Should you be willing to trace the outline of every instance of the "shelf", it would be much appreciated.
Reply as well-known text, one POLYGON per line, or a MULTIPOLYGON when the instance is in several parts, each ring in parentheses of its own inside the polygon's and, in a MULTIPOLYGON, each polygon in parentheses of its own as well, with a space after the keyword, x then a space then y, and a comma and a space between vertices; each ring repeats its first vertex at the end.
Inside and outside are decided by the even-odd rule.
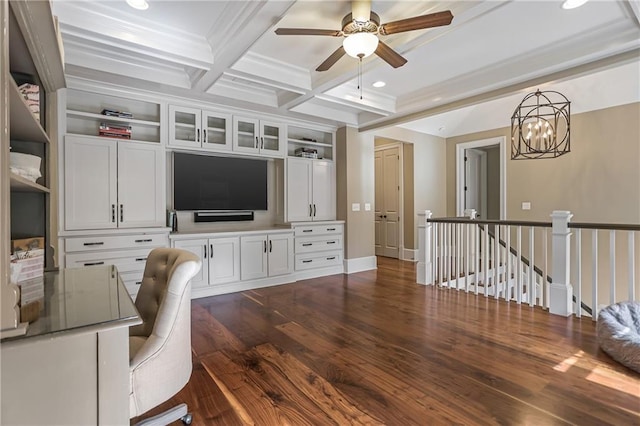
POLYGON ((279 140, 279 137, 277 136, 268 135, 264 135, 263 137, 264 139, 279 140))
POLYGON ((48 193, 51 191, 45 187, 16 174, 10 172, 10 186, 12 191, 17 192, 35 192, 48 193))
POLYGON ((155 121, 151 121, 125 118, 109 116, 101 114, 72 110, 67 110, 67 115, 75 117, 81 117, 112 122, 126 123, 132 125, 137 125, 153 127, 160 127, 160 123, 155 121))
POLYGON ((196 128, 195 124, 194 124, 175 122, 175 127, 179 128, 194 129, 196 128))
POLYGON ((252 132, 238 131, 237 134, 243 136, 255 137, 255 134, 252 132))
POLYGON ((134 142, 138 143, 157 144, 160 142, 158 141, 154 141, 134 139, 127 139, 111 137, 103 136, 90 135, 74 133, 67 133, 66 135, 79 137, 86 138, 104 140, 106 139, 115 141, 134 142))
POLYGON ((290 139, 287 140, 291 143, 301 144, 305 145, 323 147, 328 147, 332 149, 333 145, 329 143, 324 143, 305 140, 288 138, 290 139))
POLYGON ((226 129, 222 128, 216 128, 208 127, 206 130, 208 131, 221 133, 225 133, 226 131, 226 129))
POLYGON ((9 89, 10 115, 10 138, 14 140, 29 141, 34 142, 45 143, 49 143, 49 138, 38 120, 29 109, 16 84, 12 78, 8 78, 10 87, 9 89))

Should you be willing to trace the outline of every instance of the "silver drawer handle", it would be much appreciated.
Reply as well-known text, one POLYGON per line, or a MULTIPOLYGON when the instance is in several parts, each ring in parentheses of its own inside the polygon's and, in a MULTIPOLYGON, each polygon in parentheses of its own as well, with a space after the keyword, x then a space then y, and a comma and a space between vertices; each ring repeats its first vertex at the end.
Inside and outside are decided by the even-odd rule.
POLYGON ((104 242, 91 242, 87 243, 83 243, 84 246, 93 246, 104 245, 104 242))
POLYGON ((302 263, 310 263, 314 260, 303 260, 302 263))
POLYGON ((150 242, 154 241, 151 239, 138 239, 134 241, 136 242, 134 243, 140 243, 150 242))
POLYGON ((84 266, 89 266, 100 265, 104 265, 104 261, 100 261, 102 262, 94 262, 84 263, 84 266))

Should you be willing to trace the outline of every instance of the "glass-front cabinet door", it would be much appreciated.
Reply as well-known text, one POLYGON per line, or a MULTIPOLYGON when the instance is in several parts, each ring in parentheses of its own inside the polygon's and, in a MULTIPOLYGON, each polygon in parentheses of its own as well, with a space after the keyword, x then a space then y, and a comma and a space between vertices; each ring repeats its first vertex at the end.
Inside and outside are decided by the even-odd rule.
POLYGON ((260 124, 260 150, 262 154, 278 156, 284 156, 285 146, 284 133, 285 133, 283 124, 276 123, 272 123, 261 121, 260 124))
POLYGON ((202 146, 205 148, 215 150, 231 150, 232 146, 232 115, 224 114, 210 111, 202 111, 202 146))
POLYGON ((201 147, 201 110, 192 108, 170 105, 169 108, 169 117, 170 127, 169 144, 177 146, 197 147, 201 147))
POLYGON ((259 120, 255 119, 238 117, 234 117, 233 120, 234 127, 233 138, 233 151, 244 152, 259 153, 259 133, 258 128, 259 124, 259 120))

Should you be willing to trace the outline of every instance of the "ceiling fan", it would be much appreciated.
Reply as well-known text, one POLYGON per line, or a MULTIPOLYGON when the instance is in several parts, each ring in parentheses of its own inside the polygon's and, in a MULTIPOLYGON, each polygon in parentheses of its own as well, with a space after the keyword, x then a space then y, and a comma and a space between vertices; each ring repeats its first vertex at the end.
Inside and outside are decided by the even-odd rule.
POLYGON ((337 37, 344 37, 343 44, 315 69, 318 71, 325 71, 332 67, 345 53, 353 57, 361 59, 374 53, 395 68, 403 66, 407 60, 378 38, 379 34, 383 36, 421 29, 449 25, 453 18, 451 11, 446 11, 423 15, 391 22, 380 24, 380 18, 375 12, 371 11, 371 0, 353 0, 352 5, 352 12, 343 17, 341 30, 334 30, 303 28, 276 28, 275 33, 279 35, 313 35, 337 37))

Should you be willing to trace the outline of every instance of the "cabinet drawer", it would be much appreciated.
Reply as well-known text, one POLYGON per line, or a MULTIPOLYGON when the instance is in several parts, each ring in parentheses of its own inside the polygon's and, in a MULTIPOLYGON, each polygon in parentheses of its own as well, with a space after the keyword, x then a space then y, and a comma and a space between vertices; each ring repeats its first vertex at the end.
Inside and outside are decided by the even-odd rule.
POLYGON ((167 234, 137 234, 133 235, 103 236, 74 237, 65 239, 65 246, 66 252, 78 252, 100 250, 127 249, 134 249, 140 247, 168 247, 169 243, 167 234))
POLYGON ((106 252, 84 253, 70 254, 66 256, 66 268, 90 266, 95 265, 115 265, 120 273, 131 272, 140 272, 144 271, 147 257, 152 248, 147 249, 133 250, 113 252, 106 252))
POLYGON ((332 234, 343 234, 343 224, 333 224, 331 225, 319 225, 299 226, 295 226, 295 236, 310 236, 332 234))
POLYGON ((342 235, 326 235, 328 236, 310 237, 306 238, 302 237, 295 238, 295 254, 317 252, 331 250, 342 250, 342 235))
POLYGON ((342 261, 342 251, 335 251, 331 252, 325 252, 321 254, 311 254, 295 255, 295 270, 304 270, 324 267, 341 265, 342 261))
POLYGON ((121 273, 120 275, 124 284, 132 298, 134 301, 142 283, 143 273, 142 271, 137 271, 135 272, 129 272, 121 273))

